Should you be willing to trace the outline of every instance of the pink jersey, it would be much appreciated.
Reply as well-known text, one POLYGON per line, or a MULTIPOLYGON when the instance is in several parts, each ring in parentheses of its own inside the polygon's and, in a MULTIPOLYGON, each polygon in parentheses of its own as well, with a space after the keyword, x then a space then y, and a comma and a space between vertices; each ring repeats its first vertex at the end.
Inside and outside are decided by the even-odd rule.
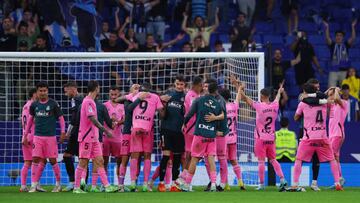
MULTIPOLYGON (((111 102, 112 101, 108 101, 104 103, 104 105, 107 109, 110 117, 114 122, 116 120, 119 121, 123 119, 124 119, 125 114, 124 105, 122 104, 116 104, 114 107, 111 102)), ((116 140, 119 142, 121 142, 121 138, 122 132, 121 133, 122 125, 116 125, 112 131, 105 123, 105 128, 106 128, 112 132, 113 137, 109 138, 106 136, 104 136, 104 139, 116 140)))
POLYGON ((226 106, 227 113, 227 117, 229 132, 228 136, 226 136, 227 138, 227 144, 232 144, 237 142, 237 128, 238 116, 239 104, 237 103, 227 103, 226 106))
POLYGON ((278 102, 267 103, 261 102, 254 102, 253 101, 252 106, 256 111, 256 120, 255 137, 262 140, 266 140, 271 141, 275 140, 275 122, 278 114, 279 104, 278 102))
MULTIPOLYGON (((30 114, 30 107, 33 102, 32 100, 28 100, 26 104, 23 106, 22 113, 22 121, 23 135, 24 135, 27 123, 28 120, 31 115, 30 114)), ((33 140, 33 138, 35 130, 35 126, 33 123, 32 125, 29 129, 31 130, 28 132, 28 136, 27 138, 29 142, 33 140)))
POLYGON ((303 121, 304 135, 302 139, 316 140, 323 139, 327 139, 326 125, 326 121, 327 105, 315 106, 311 106, 305 103, 301 102, 300 102, 297 108, 296 113, 298 115, 303 116, 303 121))
MULTIPOLYGON (((153 127, 153 123, 156 111, 157 110, 163 108, 163 105, 161 101, 159 96, 153 93, 149 93, 148 97, 144 100, 140 102, 138 106, 137 105, 133 112, 133 116, 132 125, 133 129, 143 129, 147 131, 150 131, 153 127)), ((139 94, 137 94, 132 98, 134 102, 137 98, 138 98, 139 94)))
POLYGON ((334 104, 330 106, 329 123, 329 137, 337 137, 335 136, 345 137, 344 126, 345 119, 348 112, 348 105, 346 100, 342 100, 342 106, 338 104, 334 104))
MULTIPOLYGON (((185 115, 189 112, 193 101, 197 98, 200 97, 200 94, 198 94, 194 91, 193 90, 189 90, 186 95, 185 98, 184 104, 185 110, 185 115)), ((196 113, 189 121, 185 130, 185 134, 194 134, 195 129, 194 127, 196 119, 196 113)))
POLYGON ((79 128, 78 141, 81 142, 98 142, 99 140, 99 130, 92 122, 89 118, 89 117, 94 116, 97 120, 97 110, 96 105, 94 101, 90 96, 86 96, 83 101, 81 106, 80 117, 80 124, 79 128))

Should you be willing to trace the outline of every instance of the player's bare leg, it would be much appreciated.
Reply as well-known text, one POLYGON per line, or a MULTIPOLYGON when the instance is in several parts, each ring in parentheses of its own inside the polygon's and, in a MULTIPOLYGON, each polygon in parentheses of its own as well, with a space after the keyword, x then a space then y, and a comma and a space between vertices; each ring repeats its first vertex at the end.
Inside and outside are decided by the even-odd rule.
POLYGON ((60 168, 57 162, 56 158, 49 158, 49 162, 51 163, 54 173, 56 180, 56 184, 53 190, 51 191, 54 192, 61 192, 60 177, 60 168))

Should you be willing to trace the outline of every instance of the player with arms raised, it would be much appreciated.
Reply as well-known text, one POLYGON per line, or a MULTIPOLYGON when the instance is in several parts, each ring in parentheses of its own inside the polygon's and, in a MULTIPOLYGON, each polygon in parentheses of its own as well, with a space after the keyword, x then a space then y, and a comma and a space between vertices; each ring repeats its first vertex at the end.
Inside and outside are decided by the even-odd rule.
POLYGON ((280 96, 283 91, 283 82, 279 88, 278 92, 274 101, 270 103, 270 97, 271 93, 269 89, 265 88, 260 91, 260 102, 254 102, 250 97, 246 96, 244 90, 241 90, 241 98, 249 105, 256 110, 256 115, 255 140, 255 147, 254 152, 258 159, 259 174, 260 184, 255 190, 264 190, 265 162, 265 158, 268 158, 269 161, 273 166, 276 173, 280 178, 280 191, 284 191, 287 184, 287 182, 285 179, 280 165, 276 159, 275 133, 275 123, 278 113, 280 96))
POLYGON ((36 192, 36 189, 41 176, 39 168, 39 163, 44 160, 48 158, 52 166, 55 175, 56 181, 56 185, 52 191, 53 192, 61 192, 60 177, 60 168, 57 163, 58 151, 58 144, 56 138, 56 121, 58 120, 60 124, 61 132, 61 136, 64 137, 65 135, 65 123, 62 111, 58 103, 54 100, 48 97, 48 84, 44 82, 39 82, 36 86, 38 96, 39 100, 32 103, 30 107, 30 115, 28 119, 24 136, 24 143, 27 143, 30 130, 33 123, 35 123, 35 132, 33 140, 33 148, 32 155, 33 159, 32 166, 32 185, 29 192, 36 192))
POLYGON ((85 97, 81 106, 80 115, 80 121, 78 141, 79 141, 79 163, 75 173, 75 184, 74 188, 73 193, 87 193, 80 189, 80 185, 82 174, 85 172, 90 158, 93 160, 93 171, 97 171, 97 173, 100 177, 102 183, 105 187, 105 192, 114 192, 117 188, 112 187, 108 182, 106 173, 104 167, 104 163, 102 153, 101 145, 99 141, 99 129, 106 133, 110 138, 112 135, 110 131, 102 126, 97 119, 97 110, 95 100, 100 91, 100 85, 95 81, 90 81, 88 84, 88 95, 85 97))
MULTIPOLYGON (((326 127, 326 118, 327 104, 320 105, 316 106, 311 106, 302 102, 300 102, 297 108, 296 112, 294 116, 294 120, 297 121, 303 116, 304 128, 304 135, 299 145, 297 153, 296 158, 294 169, 294 183, 290 190, 291 191, 303 191, 303 188, 298 186, 299 182, 299 178, 301 174, 302 162, 303 161, 309 162, 311 159, 314 153, 317 153, 320 162, 330 162, 331 170, 335 180, 335 186, 336 190, 342 190, 342 187, 339 182, 339 173, 338 166, 333 153, 329 140, 327 136, 326 127)), ((306 83, 304 86, 305 93, 315 93, 316 89, 310 84, 306 83)))

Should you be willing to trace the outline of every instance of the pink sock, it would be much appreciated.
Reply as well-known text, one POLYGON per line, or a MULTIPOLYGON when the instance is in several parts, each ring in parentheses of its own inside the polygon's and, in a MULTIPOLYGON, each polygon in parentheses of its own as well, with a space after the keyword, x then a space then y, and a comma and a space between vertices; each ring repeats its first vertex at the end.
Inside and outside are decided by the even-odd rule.
POLYGON ((120 165, 119 174, 119 184, 122 185, 124 184, 125 174, 126 176, 126 171, 127 167, 122 165, 120 165))
POLYGON ((60 168, 58 164, 59 163, 55 163, 52 167, 54 172, 55 177, 57 182, 60 182, 60 168))
POLYGON ((234 172, 238 180, 241 179, 242 179, 241 172, 241 166, 240 168, 239 164, 238 164, 234 166, 233 169, 234 172))
POLYGON ((105 187, 109 186, 109 183, 107 178, 106 171, 105 172, 104 168, 98 168, 97 172, 98 172, 99 177, 100 175, 100 179, 102 183, 105 187))
POLYGON ((259 161, 258 164, 258 169, 259 169, 258 173, 260 181, 260 184, 264 184, 265 169, 265 165, 264 161, 259 161))
POLYGON ((40 162, 39 165, 37 174, 36 178, 36 182, 39 182, 43 172, 45 168, 45 164, 42 162, 40 162))
POLYGON ((295 161, 294 170, 294 183, 297 184, 299 183, 299 178, 301 174, 302 166, 302 162, 301 160, 297 160, 295 161))
POLYGON ((21 170, 21 184, 22 186, 26 185, 26 181, 28 173, 29 167, 28 165, 24 164, 21 170))
POLYGON ((78 165, 75 171, 75 182, 74 187, 76 188, 80 188, 81 178, 81 177, 84 172, 86 170, 78 165))
POLYGON ((143 171, 144 175, 144 182, 148 182, 149 176, 150 176, 151 168, 151 161, 150 159, 146 159, 145 161, 144 159, 144 167, 143 171))
POLYGON ((275 171, 276 175, 280 177, 280 178, 284 178, 284 176, 280 165, 278 161, 274 159, 270 161, 272 162, 271 163, 275 171))
POLYGON ((96 172, 92 172, 92 186, 96 186, 97 185, 98 173, 96 172))
POLYGON ((165 184, 169 185, 170 183, 171 185, 172 177, 172 165, 167 165, 167 167, 165 177, 165 184))
POLYGON ((151 179, 154 181, 159 177, 160 168, 160 164, 159 167, 158 165, 154 172, 151 179))
POLYGON ((39 175, 37 175, 39 172, 39 164, 37 163, 32 162, 31 169, 31 179, 32 183, 38 182, 37 181, 37 176, 39 175))
POLYGON ((219 160, 220 164, 220 175, 221 183, 226 184, 227 180, 228 173, 227 160, 225 159, 221 159, 219 160))
POLYGON ((180 175, 179 177, 183 179, 184 181, 186 179, 188 172, 187 168, 186 170, 185 168, 180 175))
POLYGON ((216 183, 216 171, 210 171, 210 179, 211 183, 216 183))
POLYGON ((87 170, 84 169, 83 173, 81 175, 81 179, 86 179, 87 174, 87 170))
POLYGON ((340 177, 342 177, 342 173, 341 166, 340 162, 337 162, 339 174, 340 177))
POLYGON ((137 172, 138 168, 138 159, 131 159, 130 164, 130 171, 131 181, 136 181, 137 172))
POLYGON ((338 183, 340 178, 339 175, 340 174, 338 169, 338 165, 336 161, 334 160, 332 161, 330 161, 330 165, 331 171, 333 175, 335 182, 336 183, 338 183))
POLYGON ((205 164, 206 170, 209 178, 210 180, 210 169, 209 165, 208 160, 209 159, 205 158, 205 164))
POLYGON ((185 181, 187 184, 191 184, 194 174, 187 173, 187 175, 185 181))

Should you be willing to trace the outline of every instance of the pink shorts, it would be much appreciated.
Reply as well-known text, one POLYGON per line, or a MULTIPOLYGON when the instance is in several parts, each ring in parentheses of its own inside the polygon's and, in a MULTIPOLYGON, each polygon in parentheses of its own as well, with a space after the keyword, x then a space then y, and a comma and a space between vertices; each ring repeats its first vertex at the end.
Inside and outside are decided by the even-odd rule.
POLYGON ((82 142, 80 143, 79 144, 79 158, 86 159, 93 159, 97 157, 101 157, 103 156, 102 151, 102 144, 99 142, 82 142))
POLYGON ((201 136, 194 135, 193 142, 192 140, 191 155, 193 157, 198 157, 198 158, 210 156, 215 156, 216 154, 216 143, 215 138, 205 138, 201 136))
POLYGON ((154 134, 151 132, 145 131, 142 129, 133 129, 132 132, 130 142, 130 152, 142 152, 151 153, 153 149, 153 144, 154 134))
POLYGON ((344 141, 344 138, 339 136, 335 136, 337 137, 331 137, 329 140, 331 144, 333 152, 335 157, 340 157, 340 152, 342 145, 344 141))
POLYGON ((194 135, 192 134, 184 134, 185 142, 185 152, 191 152, 192 150, 192 144, 194 137, 194 135))
POLYGON ((109 139, 105 139, 103 143, 103 156, 109 156, 111 155, 115 157, 119 157, 120 156, 121 146, 121 142, 117 142, 109 139))
POLYGON ((33 142, 29 142, 28 145, 22 145, 23 159, 25 161, 31 161, 32 159, 32 151, 34 146, 33 142))
POLYGON ((237 144, 235 143, 231 143, 233 144, 227 144, 227 159, 230 160, 237 160, 237 144))
POLYGON ((276 157, 276 147, 274 141, 263 140, 259 139, 255 139, 255 149, 254 151, 257 158, 266 158, 266 157, 270 159, 275 159, 276 157))
POLYGON ((56 136, 34 136, 33 141, 33 146, 32 155, 33 157, 48 158, 57 158, 58 156, 58 145, 57 141, 56 136))
POLYGON ((296 159, 302 160, 303 161, 310 162, 312 158, 314 153, 317 153, 320 162, 326 162, 334 160, 334 155, 330 143, 328 139, 322 139, 320 140, 302 140, 299 145, 297 152, 296 159))
POLYGON ((221 158, 225 159, 227 154, 227 138, 223 136, 217 136, 215 140, 216 140, 216 154, 219 160, 221 158))
POLYGON ((131 135, 129 134, 123 134, 121 138, 121 145, 120 156, 128 156, 130 153, 130 143, 131 135))

